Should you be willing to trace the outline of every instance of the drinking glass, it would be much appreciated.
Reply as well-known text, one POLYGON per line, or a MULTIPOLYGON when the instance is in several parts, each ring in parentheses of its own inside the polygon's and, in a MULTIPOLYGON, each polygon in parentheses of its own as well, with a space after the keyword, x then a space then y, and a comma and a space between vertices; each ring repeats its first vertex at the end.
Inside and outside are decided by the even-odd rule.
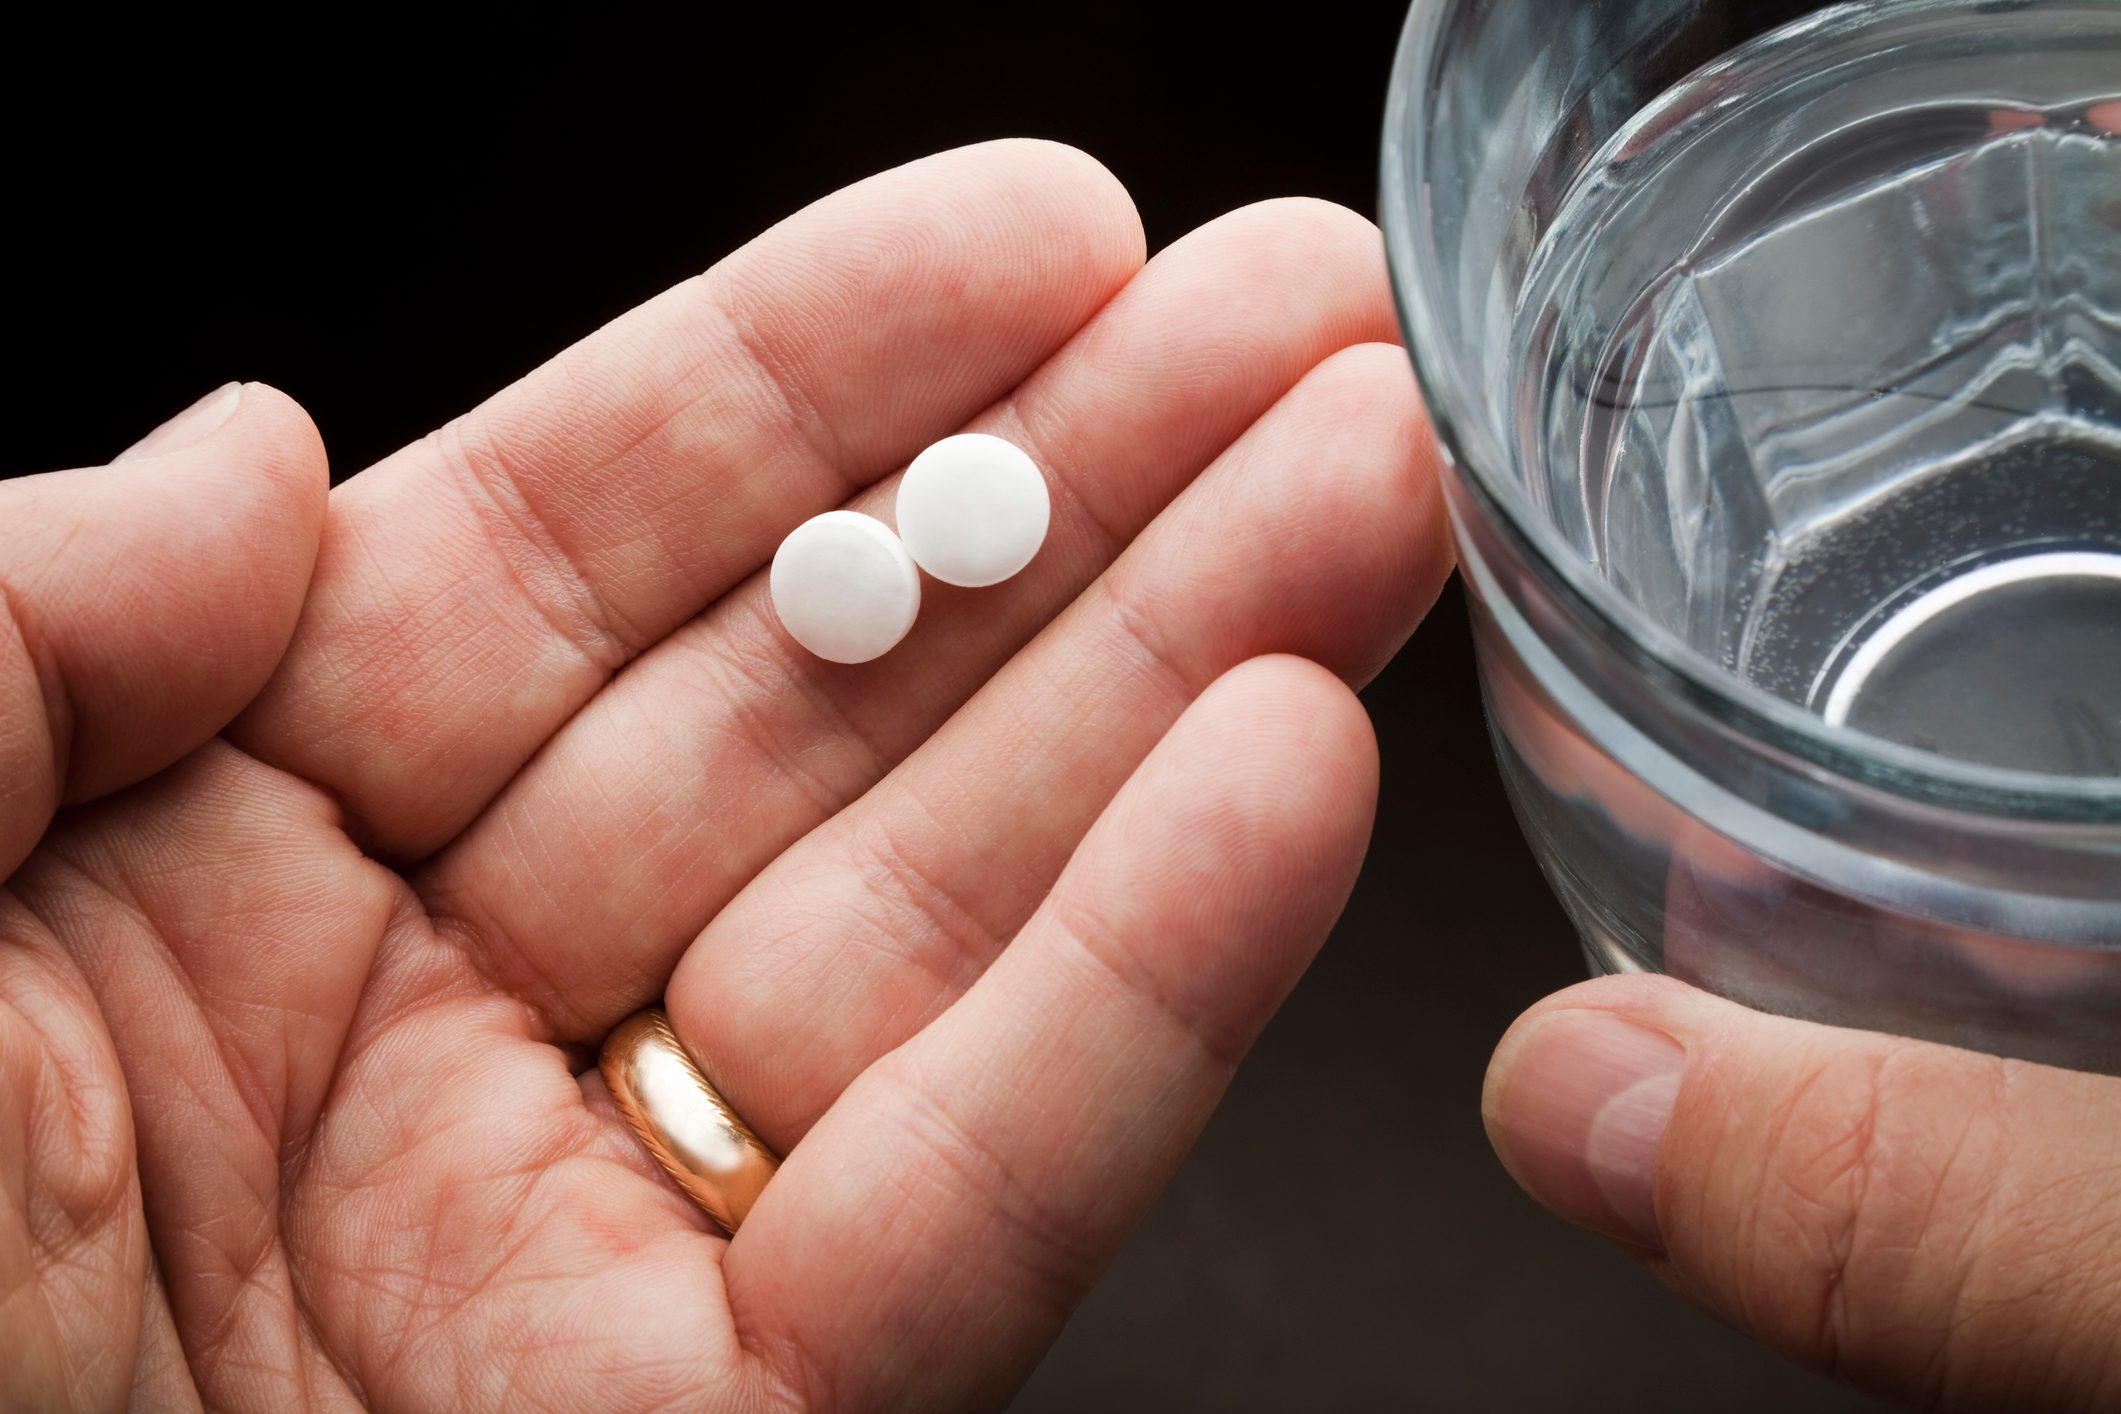
POLYGON ((1522 826, 1598 971, 1662 970, 1764 1010, 2121 1074, 2121 5, 2111 0, 1883 0, 1825 5, 1776 0, 1416 0, 1401 40, 1385 128, 1382 214, 1408 343, 1448 458, 1447 487, 1496 752, 1522 826))

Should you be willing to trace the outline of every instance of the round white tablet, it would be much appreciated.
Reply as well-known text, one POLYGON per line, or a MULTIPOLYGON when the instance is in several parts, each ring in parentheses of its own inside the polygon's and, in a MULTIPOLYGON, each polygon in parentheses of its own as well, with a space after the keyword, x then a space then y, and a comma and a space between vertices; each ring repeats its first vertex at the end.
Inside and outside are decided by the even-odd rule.
POLYGON ((963 587, 984 587, 1008 579, 1026 566, 1042 546, 1050 521, 1050 497, 1045 479, 1031 458, 1013 444, 989 434, 955 435, 932 445, 911 463, 897 490, 896 513, 900 536, 917 564, 940 581, 963 587))
POLYGON ((775 554, 770 573, 770 593, 777 614, 795 640, 818 657, 845 665, 870 661, 889 651, 909 632, 919 609, 920 587, 917 568, 898 537, 885 524, 860 513, 841 510, 818 515, 791 532, 775 554))

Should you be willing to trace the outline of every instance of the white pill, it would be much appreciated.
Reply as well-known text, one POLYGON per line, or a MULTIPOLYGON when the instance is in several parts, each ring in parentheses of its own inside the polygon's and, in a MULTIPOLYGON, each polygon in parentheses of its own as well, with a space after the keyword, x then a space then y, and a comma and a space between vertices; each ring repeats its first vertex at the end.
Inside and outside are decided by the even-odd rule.
POLYGON ((1028 455, 1004 439, 977 433, 952 436, 932 445, 911 463, 897 491, 896 518, 905 546, 919 566, 942 582, 963 587, 983 587, 1007 580, 1026 566, 1042 546, 1050 521, 1050 497, 1044 477, 1028 455))
POLYGON ((843 510, 824 513, 802 524, 785 539, 775 555, 770 574, 770 592, 777 615, 796 641, 818 657, 845 665, 870 661, 891 650, 909 631, 919 610, 920 588, 917 568, 898 537, 885 524, 862 514, 843 510))

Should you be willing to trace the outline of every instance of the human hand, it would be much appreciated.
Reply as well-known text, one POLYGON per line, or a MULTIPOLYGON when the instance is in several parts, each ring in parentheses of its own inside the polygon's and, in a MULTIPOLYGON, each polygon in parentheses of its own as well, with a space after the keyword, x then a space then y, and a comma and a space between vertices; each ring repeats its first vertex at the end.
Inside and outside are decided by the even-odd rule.
POLYGON ((9 739, 0 767, 52 777, 7 799, 9 888, 0 924, 0 1075, 8 1214, 0 1401, 167 1407, 945 1407, 998 1402, 1020 1380, 1186 1149, 1251 1039, 1311 956, 1354 879, 1375 792, 1374 744, 1352 693, 1411 631, 1449 567, 1429 453, 1368 223, 1319 203, 1270 203, 1214 222, 1148 263, 1128 199, 1101 168, 1064 148, 1012 142, 948 153, 841 192, 583 342, 481 408, 336 489, 323 511, 321 453, 297 408, 253 387, 226 428, 147 472, 71 473, 0 489, 0 524, 48 526, 49 551, 0 544, 0 572, 38 668, 0 659, 19 722, 74 744, 9 739), (762 568, 789 527, 835 504, 888 508, 888 473, 933 439, 969 425, 1026 445, 1055 480, 1054 528, 1038 561, 1002 588, 962 593, 932 583, 910 639, 875 664, 838 668, 795 650, 765 604, 762 568), (692 1052, 785 1162, 733 1241, 718 1235, 654 1166, 589 1067, 599 1037, 659 994, 692 1052))
POLYGON ((1557 1214, 1621 1241, 1669 1285, 1739 1328, 1828 1373, 1914 1407, 1978 1411, 2110 1411, 2121 1407, 2121 1081, 1757 1013, 1667 978, 1630 975, 1587 982, 1539 1003, 1506 1035, 1491 1065, 1483 1104, 1490 1135, 1512 1175, 1557 1214))
MULTIPOLYGON (((146 1389, 174 1388, 182 1362, 141 1219, 143 1185, 118 1057, 89 985, 61 942, 87 928, 125 959, 123 979, 142 1003, 176 1003, 172 959, 121 895, 100 892, 111 876, 96 849, 108 836, 82 806, 169 766, 227 723, 268 679, 290 638, 311 572, 327 497, 324 452, 306 415, 270 387, 231 385, 211 393, 104 468, 0 481, 0 879, 22 869, 0 892, 0 1409, 108 1408, 123 1403, 138 1371, 146 1389)), ((201 1041, 196 1014, 114 1010, 118 1023, 158 1029, 139 1054, 178 1057, 201 1041)), ((208 860, 186 894, 207 908, 234 899, 208 860)), ((186 841, 169 839, 172 864, 186 841)))

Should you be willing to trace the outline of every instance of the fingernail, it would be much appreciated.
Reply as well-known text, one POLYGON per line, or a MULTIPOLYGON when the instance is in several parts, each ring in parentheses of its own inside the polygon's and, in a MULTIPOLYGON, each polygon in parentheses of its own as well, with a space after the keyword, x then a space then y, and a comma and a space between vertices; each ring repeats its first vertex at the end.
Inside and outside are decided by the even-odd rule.
POLYGON ((1536 1022, 1502 1061, 1504 1065, 1486 1115, 1490 1135, 1506 1166, 1531 1195, 1562 1218, 1654 1253, 1663 1251, 1653 1194, 1657 1155, 1679 1091, 1685 1063, 1685 1050, 1670 1036, 1605 1011, 1575 1010, 1554 1013, 1536 1022))
POLYGON ((233 381, 214 390, 159 426, 113 459, 117 463, 163 455, 194 445, 204 440, 230 420, 241 400, 243 385, 233 381))

